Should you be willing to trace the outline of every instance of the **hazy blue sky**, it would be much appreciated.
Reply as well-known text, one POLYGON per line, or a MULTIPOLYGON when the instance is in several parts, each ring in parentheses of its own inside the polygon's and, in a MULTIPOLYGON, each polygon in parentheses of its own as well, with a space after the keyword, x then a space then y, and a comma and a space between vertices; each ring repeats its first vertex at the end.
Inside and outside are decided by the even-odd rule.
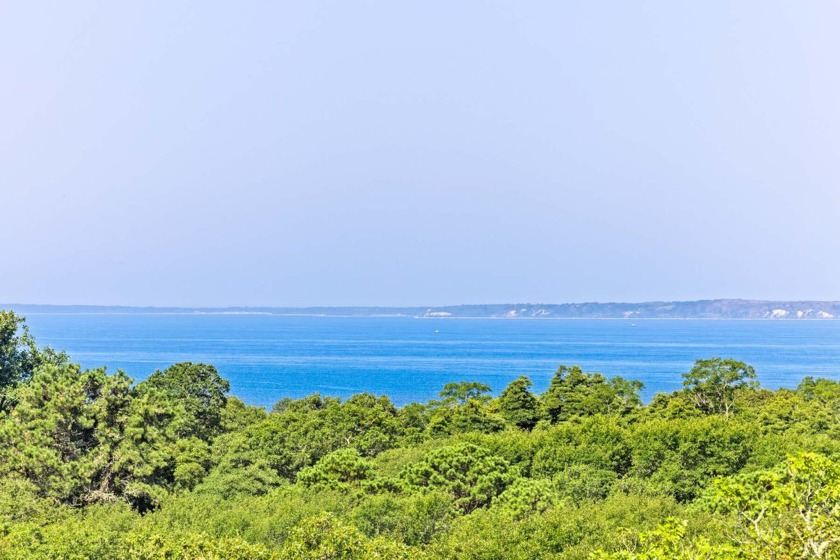
POLYGON ((713 297, 840 299, 840 2, 830 1, 627 2, 430 1, 166 2, 3 2, 0 6, 0 221, 3 233, 0 302, 183 305, 431 304, 709 298, 713 297))

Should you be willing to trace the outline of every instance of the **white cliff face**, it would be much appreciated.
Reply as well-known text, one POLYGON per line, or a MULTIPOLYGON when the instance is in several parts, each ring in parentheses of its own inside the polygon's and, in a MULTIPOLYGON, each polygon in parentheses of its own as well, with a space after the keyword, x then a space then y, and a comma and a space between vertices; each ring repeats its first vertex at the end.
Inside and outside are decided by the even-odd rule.
POLYGON ((528 318, 540 318, 551 317, 553 313, 549 310, 544 308, 522 308, 520 309, 511 309, 503 313, 501 316, 508 318, 519 318, 523 317, 528 318))
POLYGON ((812 308, 790 311, 783 309, 775 309, 766 313, 766 317, 771 318, 778 319, 794 317, 798 319, 831 319, 835 318, 835 315, 829 312, 822 310, 816 310, 812 308))

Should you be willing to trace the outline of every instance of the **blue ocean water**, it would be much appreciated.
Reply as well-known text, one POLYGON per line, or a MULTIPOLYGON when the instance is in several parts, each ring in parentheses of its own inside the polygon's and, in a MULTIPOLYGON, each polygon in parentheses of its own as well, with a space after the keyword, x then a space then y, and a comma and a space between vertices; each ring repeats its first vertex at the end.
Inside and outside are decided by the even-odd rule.
POLYGON ((181 361, 212 362, 231 383, 231 392, 250 404, 269 406, 284 396, 299 397, 315 392, 342 397, 365 391, 389 395, 397 405, 432 400, 446 382, 465 380, 487 382, 496 393, 521 374, 531 377, 538 392, 544 390, 559 364, 580 365, 586 370, 644 381, 646 401, 657 392, 681 388, 681 374, 689 369, 695 359, 715 356, 732 357, 752 364, 766 388, 793 387, 805 376, 840 377, 840 321, 641 320, 634 326, 626 320, 525 320, 302 317, 270 315, 28 314, 27 321, 38 341, 66 351, 85 367, 107 366, 111 370, 122 369, 139 381, 157 369, 181 361))

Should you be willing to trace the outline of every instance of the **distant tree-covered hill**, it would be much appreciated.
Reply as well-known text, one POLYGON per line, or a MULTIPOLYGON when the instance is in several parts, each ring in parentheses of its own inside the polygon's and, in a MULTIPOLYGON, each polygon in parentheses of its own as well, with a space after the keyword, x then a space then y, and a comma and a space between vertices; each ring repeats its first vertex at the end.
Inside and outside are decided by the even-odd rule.
POLYGON ((391 316, 439 318, 553 318, 654 319, 834 319, 840 317, 840 301, 773 301, 730 299, 666 302, 620 303, 506 304, 463 305, 432 307, 241 307, 207 308, 100 306, 78 306, 7 304, 1 306, 22 313, 223 313, 234 314, 245 313, 258 314, 334 316, 391 316))

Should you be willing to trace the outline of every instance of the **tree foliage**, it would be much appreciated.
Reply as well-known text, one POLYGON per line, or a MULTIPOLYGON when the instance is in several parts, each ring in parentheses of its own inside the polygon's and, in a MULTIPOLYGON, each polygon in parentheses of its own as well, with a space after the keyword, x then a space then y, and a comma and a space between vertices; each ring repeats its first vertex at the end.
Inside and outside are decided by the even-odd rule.
POLYGON ((454 506, 463 513, 469 513, 479 507, 487 505, 516 478, 505 459, 490 454, 486 449, 468 443, 443 448, 430 452, 421 462, 409 466, 401 475, 401 480, 409 490, 438 490, 448 492, 452 497, 454 506))
POLYGON ((9 392, 19 383, 28 381, 38 367, 49 364, 58 365, 66 363, 68 359, 64 353, 55 351, 48 347, 42 348, 38 347, 25 322, 24 318, 9 310, 0 310, 0 413, 9 407, 9 392))
POLYGON ((509 384, 501 393, 498 400, 499 408, 502 415, 508 422, 524 430, 532 430, 540 418, 539 402, 536 396, 528 390, 533 386, 532 381, 524 375, 509 384))
POLYGON ((599 373, 587 373, 577 366, 560 366, 551 381, 548 389, 542 398, 544 408, 548 418, 553 423, 561 422, 577 416, 590 416, 598 414, 627 414, 641 405, 639 393, 643 387, 643 383, 636 381, 627 381, 620 377, 609 379, 599 373))
POLYGON ((751 366, 733 359, 712 358, 704 360, 697 360, 693 368, 683 375, 685 391, 689 397, 700 409, 709 414, 723 414, 728 418, 732 412, 739 391, 759 388, 755 371, 751 366))
POLYGON ((163 371, 156 371, 137 387, 140 392, 158 393, 154 397, 174 410, 171 428, 176 438, 188 438, 193 437, 206 441, 210 440, 221 431, 222 412, 227 402, 227 394, 230 388, 229 382, 222 378, 214 366, 205 364, 186 362, 171 366, 163 371))
POLYGON ((373 468, 370 460, 362 457, 356 449, 352 448, 342 448, 327 455, 318 461, 315 465, 302 469, 297 476, 297 481, 306 486, 317 486, 321 485, 333 488, 342 489, 353 483, 361 482, 371 477, 373 468))

